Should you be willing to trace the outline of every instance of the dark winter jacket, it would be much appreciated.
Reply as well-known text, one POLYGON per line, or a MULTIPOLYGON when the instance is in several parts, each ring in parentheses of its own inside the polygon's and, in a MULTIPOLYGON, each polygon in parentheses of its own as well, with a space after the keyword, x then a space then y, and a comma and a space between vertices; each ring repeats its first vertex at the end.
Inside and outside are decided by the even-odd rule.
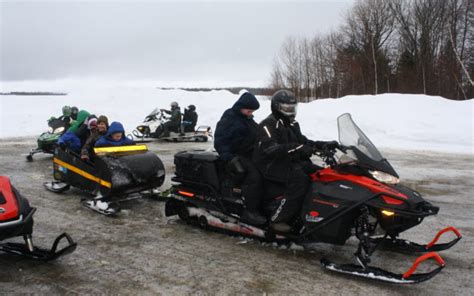
POLYGON ((112 146, 116 146, 133 145, 136 143, 132 140, 131 140, 125 136, 125 132, 122 124, 118 122, 112 122, 108 130, 106 135, 99 138, 95 144, 95 147, 112 146), (122 138, 118 141, 113 141, 112 136, 112 134, 116 133, 122 133, 122 138))
POLYGON ((66 133, 61 136, 58 140, 58 144, 60 147, 64 147, 69 149, 77 153, 79 153, 81 149, 81 141, 77 135, 74 132, 68 131, 66 133))
POLYGON ((99 138, 107 134, 105 131, 105 134, 101 134, 98 130, 94 130, 87 139, 82 147, 81 152, 81 156, 83 155, 90 156, 90 153, 94 147, 99 138))
POLYGON ((214 140, 214 147, 219 154, 221 159, 228 161, 234 157, 239 155, 251 158, 252 156, 257 128, 257 124, 252 117, 249 118, 241 113, 240 109, 250 109, 255 110, 259 108, 259 104, 255 96, 249 93, 244 93, 232 107, 224 112, 219 122, 217 123, 214 140))
POLYGON ((175 123, 178 127, 181 123, 181 114, 180 107, 175 107, 177 108, 173 108, 171 111, 167 110, 162 110, 166 113, 171 115, 170 119, 169 117, 169 122, 171 122, 175 123))
POLYGON ((310 162, 307 155, 303 156, 300 151, 304 144, 313 145, 314 142, 307 139, 301 132, 298 122, 295 121, 291 122, 285 118, 278 118, 271 114, 258 125, 257 141, 253 159, 257 167, 265 178, 279 182, 283 182, 287 181, 293 164, 303 162, 310 162))
POLYGON ((194 130, 197 123, 198 118, 198 114, 194 111, 193 111, 186 109, 185 110, 183 117, 183 124, 186 124, 186 126, 189 126, 189 130, 194 130))

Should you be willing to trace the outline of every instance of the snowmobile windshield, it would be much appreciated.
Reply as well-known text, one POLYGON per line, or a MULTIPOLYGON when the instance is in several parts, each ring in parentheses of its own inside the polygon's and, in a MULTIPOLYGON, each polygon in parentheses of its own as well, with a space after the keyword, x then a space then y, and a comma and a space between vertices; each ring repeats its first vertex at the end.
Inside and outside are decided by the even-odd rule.
POLYGON ((338 122, 339 142, 343 145, 348 147, 353 146, 368 157, 375 161, 380 161, 384 159, 384 158, 375 146, 356 124, 354 122, 351 117, 350 113, 346 113, 338 117, 338 122))
POLYGON ((63 120, 59 119, 56 118, 48 122, 48 125, 53 131, 57 129, 62 127, 64 128, 66 127, 66 123, 63 120))
POLYGON ((161 111, 157 108, 156 108, 146 117, 152 117, 158 115, 160 112, 161 111))

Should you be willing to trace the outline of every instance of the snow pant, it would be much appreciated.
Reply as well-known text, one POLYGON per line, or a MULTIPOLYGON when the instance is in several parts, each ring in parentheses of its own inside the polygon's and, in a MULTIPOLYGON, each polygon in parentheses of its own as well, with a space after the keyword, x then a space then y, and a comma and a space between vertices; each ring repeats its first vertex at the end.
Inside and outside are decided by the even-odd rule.
POLYGON ((264 184, 266 193, 265 195, 266 199, 264 210, 269 215, 271 223, 286 223, 292 221, 299 213, 306 194, 310 185, 310 180, 305 167, 299 164, 295 164, 288 168, 289 173, 286 182, 277 182, 269 180, 265 180, 264 184))
POLYGON ((180 131, 181 133, 190 132, 194 132, 195 130, 195 124, 189 121, 182 121, 181 125, 181 129, 180 131))
POLYGON ((156 131, 156 137, 168 137, 171 130, 172 131, 179 132, 180 128, 180 123, 172 121, 168 121, 158 127, 156 131))
POLYGON ((262 189, 263 182, 262 177, 259 171, 255 166, 252 161, 248 158, 243 156, 238 156, 229 162, 227 166, 233 178, 235 183, 241 184, 242 195, 245 207, 248 211, 253 212, 260 212, 260 206, 263 194, 263 187, 262 189))

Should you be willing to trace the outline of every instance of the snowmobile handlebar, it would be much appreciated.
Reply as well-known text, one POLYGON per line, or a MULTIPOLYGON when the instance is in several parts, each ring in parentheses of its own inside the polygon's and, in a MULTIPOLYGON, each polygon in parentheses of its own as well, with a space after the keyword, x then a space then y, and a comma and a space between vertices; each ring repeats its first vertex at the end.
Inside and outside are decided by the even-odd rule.
POLYGON ((327 164, 332 167, 333 166, 337 165, 337 161, 335 157, 337 150, 339 150, 344 153, 346 153, 346 152, 349 147, 339 144, 336 148, 332 148, 328 147, 325 145, 323 145, 322 149, 318 149, 314 146, 314 154, 320 157, 327 164))

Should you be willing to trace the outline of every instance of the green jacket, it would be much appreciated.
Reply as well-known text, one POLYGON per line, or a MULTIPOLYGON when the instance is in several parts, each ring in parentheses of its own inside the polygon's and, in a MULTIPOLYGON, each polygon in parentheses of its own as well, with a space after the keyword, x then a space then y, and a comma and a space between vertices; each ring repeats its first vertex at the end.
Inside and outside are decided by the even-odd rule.
POLYGON ((90 113, 84 110, 80 110, 78 113, 76 121, 72 124, 68 130, 68 132, 72 132, 75 133, 78 129, 85 121, 90 114, 90 113))

